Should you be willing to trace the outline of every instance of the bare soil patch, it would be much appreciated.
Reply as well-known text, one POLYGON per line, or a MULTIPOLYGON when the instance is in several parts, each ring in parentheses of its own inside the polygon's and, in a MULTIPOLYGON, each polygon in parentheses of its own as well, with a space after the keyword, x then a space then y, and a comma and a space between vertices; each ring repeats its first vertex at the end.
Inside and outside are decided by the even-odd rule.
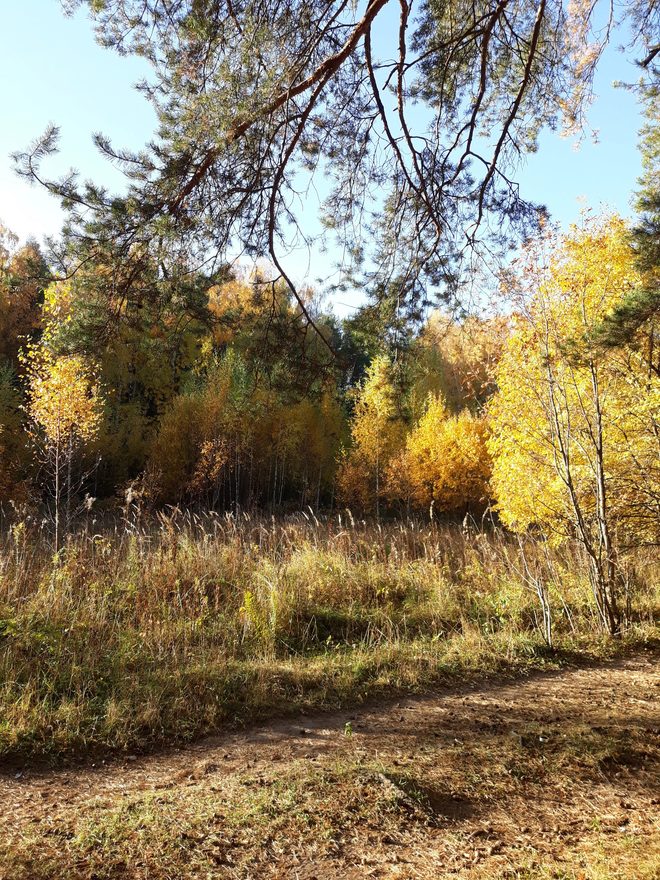
POLYGON ((159 878, 292 878, 324 880, 371 877, 424 878, 550 878, 579 880, 660 877, 660 676, 657 655, 651 652, 599 666, 535 675, 518 681, 442 691, 351 711, 290 719, 205 741, 178 751, 63 771, 36 772, 24 767, 0 778, 0 876, 1 880, 159 878))

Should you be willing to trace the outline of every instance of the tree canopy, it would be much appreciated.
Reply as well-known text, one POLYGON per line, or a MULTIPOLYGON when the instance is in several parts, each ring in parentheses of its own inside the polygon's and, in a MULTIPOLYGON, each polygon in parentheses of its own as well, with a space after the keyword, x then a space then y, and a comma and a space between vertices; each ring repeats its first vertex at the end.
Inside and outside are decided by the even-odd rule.
POLYGON ((556 0, 361 0, 74 0, 68 6, 88 5, 103 45, 147 58, 153 71, 141 89, 154 106, 160 123, 154 140, 138 153, 125 153, 97 134, 97 146, 124 169, 130 186, 120 198, 73 175, 56 182, 43 178, 40 163, 57 145, 57 128, 52 128, 18 159, 23 172, 41 181, 63 198, 70 216, 61 257, 68 271, 91 258, 106 263, 115 277, 113 286, 133 294, 147 254, 157 272, 148 281, 155 291, 203 265, 210 276, 237 255, 267 255, 274 268, 272 283, 283 279, 298 298, 302 319, 315 328, 316 319, 290 279, 283 252, 314 237, 303 206, 315 186, 320 194, 323 234, 333 236, 348 257, 348 268, 377 293, 397 285, 400 309, 416 310, 431 291, 451 295, 461 278, 461 257, 483 242, 491 252, 537 219, 540 211, 520 197, 514 171, 524 154, 534 150, 542 126, 579 127, 601 50, 624 20, 628 48, 651 70, 659 50, 660 6, 655 0, 637 0, 616 6, 556 0))

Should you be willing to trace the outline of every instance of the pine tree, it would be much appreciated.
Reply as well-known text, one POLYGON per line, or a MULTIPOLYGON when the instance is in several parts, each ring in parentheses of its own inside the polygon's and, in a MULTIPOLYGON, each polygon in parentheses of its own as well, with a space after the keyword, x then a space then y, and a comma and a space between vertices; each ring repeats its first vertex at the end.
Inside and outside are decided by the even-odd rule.
MULTIPOLYGON (((485 238, 491 250, 501 251, 511 236, 530 231, 543 211, 523 200, 513 176, 522 156, 535 149, 543 126, 578 126, 590 96, 596 64, 614 28, 597 28, 600 4, 518 0, 496 3, 487 0, 362 0, 350 3, 341 0, 75 0, 70 5, 88 6, 102 44, 140 55, 153 65, 145 92, 159 116, 156 141, 136 155, 113 147, 103 135, 95 138, 99 148, 125 171, 129 191, 119 198, 92 184, 78 185, 75 175, 45 182, 70 211, 64 258, 71 266, 101 260, 111 269, 114 290, 129 298, 145 261, 158 268, 150 286, 165 298, 175 277, 181 279, 203 263, 222 267, 237 252, 270 257, 273 283, 283 281, 297 301, 302 320, 330 345, 307 301, 288 276, 283 253, 291 242, 308 240, 308 207, 298 210, 300 181, 307 176, 325 193, 319 219, 326 239, 337 239, 348 259, 343 283, 360 278, 371 290, 387 292, 394 281, 402 298, 399 314, 420 315, 429 293, 453 293, 462 271, 462 255, 485 238)), ((624 5, 628 50, 642 49, 650 66, 660 10, 654 0, 632 0, 624 5)), ((17 159, 21 173, 44 182, 40 162, 57 149, 57 129, 52 127, 17 159)))
POLYGON ((641 277, 641 284, 627 294, 598 325, 593 335, 596 342, 604 348, 624 345, 632 340, 640 327, 646 325, 648 336, 649 368, 660 372, 660 353, 657 339, 658 331, 655 325, 660 311, 660 123, 658 115, 658 103, 660 99, 660 80, 657 75, 654 80, 639 87, 645 108, 645 122, 640 133, 640 146, 643 172, 635 201, 638 217, 631 234, 631 241, 636 257, 636 265, 641 277))

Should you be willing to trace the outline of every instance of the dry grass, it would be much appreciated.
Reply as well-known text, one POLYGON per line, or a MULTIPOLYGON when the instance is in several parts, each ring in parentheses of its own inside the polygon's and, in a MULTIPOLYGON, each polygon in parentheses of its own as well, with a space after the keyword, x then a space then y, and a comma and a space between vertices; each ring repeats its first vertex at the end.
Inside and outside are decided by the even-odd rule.
POLYGON ((618 646, 601 636, 582 561, 576 548, 553 549, 528 541, 523 565, 519 544, 499 531, 482 532, 410 522, 379 526, 354 522, 348 515, 321 520, 303 515, 278 522, 246 516, 236 518, 176 513, 144 526, 129 521, 96 533, 90 524, 73 536, 55 561, 37 534, 18 524, 5 539, 0 554, 0 754, 5 761, 39 757, 51 760, 98 750, 142 750, 167 741, 186 741, 225 726, 302 708, 340 706, 394 688, 413 690, 443 679, 555 664, 569 651, 601 656, 655 636, 654 616, 658 603, 658 568, 651 558, 638 558, 630 570, 628 633, 618 646), (530 570, 547 585, 554 616, 555 647, 551 652, 542 639, 537 597, 528 579, 530 570))

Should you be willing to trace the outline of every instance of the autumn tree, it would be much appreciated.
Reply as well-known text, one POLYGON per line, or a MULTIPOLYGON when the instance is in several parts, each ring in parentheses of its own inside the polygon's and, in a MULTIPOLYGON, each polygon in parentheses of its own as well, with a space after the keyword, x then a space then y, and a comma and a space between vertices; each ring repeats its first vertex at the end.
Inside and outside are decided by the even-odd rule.
POLYGON ((134 278, 131 296, 124 298, 121 284, 106 264, 92 263, 69 279, 52 283, 45 290, 42 317, 50 350, 57 356, 75 355, 93 359, 98 368, 98 379, 104 390, 105 417, 92 444, 101 464, 94 476, 100 493, 112 495, 117 487, 137 477, 145 465, 151 434, 160 416, 180 389, 185 378, 199 358, 210 328, 210 318, 207 313, 208 289, 205 277, 195 278, 169 289, 168 295, 155 298, 153 292, 155 268, 145 259, 141 272, 134 278))
POLYGON ((307 311, 313 314, 318 333, 310 333, 299 304, 285 282, 271 283, 265 270, 257 268, 249 272, 236 272, 224 283, 213 286, 208 293, 212 351, 220 355, 228 346, 251 364, 254 370, 273 388, 280 391, 295 389, 301 396, 333 377, 338 365, 328 357, 328 344, 336 349, 340 346, 339 331, 331 316, 321 310, 317 292, 310 286, 299 292, 307 311))
POLYGON ((388 474, 388 486, 390 493, 401 498, 408 495, 414 507, 423 512, 452 513, 464 514, 484 507, 488 501, 491 464, 486 442, 487 434, 485 420, 463 409, 457 416, 450 413, 441 397, 429 396, 424 413, 407 437, 404 451, 391 462, 388 474))
POLYGON ((493 430, 489 445, 494 461, 492 484, 503 523, 517 531, 538 527, 552 539, 576 538, 588 558, 593 592, 602 624, 613 634, 621 627, 620 593, 622 584, 621 553, 660 539, 660 450, 659 443, 660 383, 656 372, 649 370, 642 329, 637 343, 603 354, 590 336, 601 320, 640 284, 625 224, 617 217, 594 219, 562 238, 550 232, 524 267, 516 325, 498 370, 498 392, 489 411, 493 430))
POLYGON ((402 417, 400 400, 394 380, 394 369, 388 357, 381 355, 373 360, 367 371, 364 383, 354 392, 354 405, 351 423, 351 446, 341 464, 338 482, 341 496, 346 503, 354 503, 363 510, 374 511, 379 518, 382 499, 385 492, 384 476, 389 462, 402 446, 405 436, 405 424, 402 417))
POLYGON ((66 532, 69 526, 72 498, 77 485, 74 469, 76 457, 84 446, 96 438, 102 418, 102 405, 95 369, 80 356, 72 355, 57 358, 44 346, 30 348, 24 358, 29 382, 29 415, 34 427, 33 436, 43 453, 43 465, 51 480, 55 530, 54 543, 56 554, 60 548, 63 524, 66 532))
POLYGON ((15 369, 19 364, 18 356, 20 349, 30 341, 34 341, 38 335, 41 325, 41 309, 45 288, 49 282, 50 274, 45 260, 38 245, 33 240, 18 248, 18 239, 0 225, 0 359, 15 369))
POLYGON ((148 471, 158 501, 203 503, 214 508, 235 509, 257 505, 277 508, 292 501, 300 506, 317 505, 331 494, 337 454, 343 431, 343 414, 332 386, 309 391, 303 398, 292 389, 273 388, 262 374, 255 374, 242 356, 230 348, 213 362, 191 386, 176 397, 165 411, 152 440, 148 471))
POLYGON ((496 389, 496 378, 497 368, 508 334, 508 319, 502 316, 484 318, 472 315, 457 319, 440 311, 434 311, 423 327, 416 342, 413 354, 415 365, 411 382, 411 392, 415 399, 414 408, 424 407, 429 394, 436 395, 440 394, 451 411, 457 413, 466 408, 476 413, 482 410, 496 389))

